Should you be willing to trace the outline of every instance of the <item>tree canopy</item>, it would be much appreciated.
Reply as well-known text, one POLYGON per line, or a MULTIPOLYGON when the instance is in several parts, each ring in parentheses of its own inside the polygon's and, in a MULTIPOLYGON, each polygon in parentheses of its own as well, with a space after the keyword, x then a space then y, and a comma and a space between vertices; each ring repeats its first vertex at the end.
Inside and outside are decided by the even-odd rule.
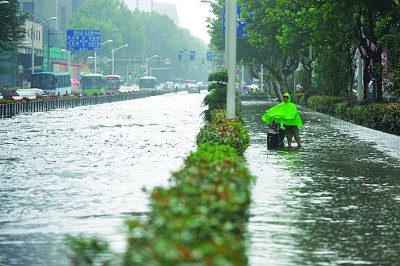
MULTIPOLYGON (((399 1, 393 0, 372 1, 368 0, 262 0, 239 0, 237 4, 242 4, 244 8, 244 14, 252 13, 253 17, 243 16, 249 24, 247 28, 250 37, 247 44, 239 41, 238 45, 248 45, 258 52, 248 54, 249 49, 238 49, 238 57, 252 64, 262 64, 266 69, 265 74, 268 81, 279 92, 293 90, 294 84, 293 80, 297 72, 301 72, 301 81, 304 90, 314 90, 325 94, 340 95, 350 95, 353 86, 357 52, 361 55, 364 65, 364 97, 366 97, 368 85, 373 81, 375 90, 375 96, 378 100, 382 99, 382 84, 391 85, 395 91, 397 85, 387 80, 398 81, 399 65, 399 37, 400 10, 399 1)), ((221 47, 217 29, 222 20, 215 7, 214 12, 218 18, 210 22, 210 31, 213 37, 211 43, 217 47, 221 47)), ((224 1, 218 1, 222 5, 224 1)))
POLYGON ((19 12, 19 5, 18 1, 9 1, 9 4, 0 4, 0 50, 14 50, 16 42, 24 38, 25 29, 21 26, 25 24, 25 21, 28 16, 19 12))
MULTIPOLYGON (((74 13, 69 22, 70 29, 96 29, 101 31, 101 37, 102 41, 109 40, 113 40, 112 44, 105 45, 98 51, 98 55, 109 55, 112 49, 128 44, 127 48, 121 49, 118 53, 119 57, 127 59, 135 68, 137 73, 142 73, 145 59, 158 54, 158 59, 154 59, 154 64, 158 68, 166 71, 159 71, 157 76, 163 76, 164 72, 165 79, 175 77, 197 79, 206 79, 206 69, 199 68, 200 60, 205 57, 207 50, 206 44, 199 39, 190 35, 189 31, 178 27, 168 16, 159 14, 154 12, 144 12, 137 9, 133 11, 129 10, 126 5, 116 0, 88 0, 74 13), (196 52, 198 58, 197 62, 190 62, 184 61, 185 65, 177 60, 177 53, 181 50, 192 50, 196 52), (167 65, 163 64, 165 59, 170 59, 171 63, 167 65)), ((87 58, 91 54, 89 52, 80 54, 81 59, 87 58)))

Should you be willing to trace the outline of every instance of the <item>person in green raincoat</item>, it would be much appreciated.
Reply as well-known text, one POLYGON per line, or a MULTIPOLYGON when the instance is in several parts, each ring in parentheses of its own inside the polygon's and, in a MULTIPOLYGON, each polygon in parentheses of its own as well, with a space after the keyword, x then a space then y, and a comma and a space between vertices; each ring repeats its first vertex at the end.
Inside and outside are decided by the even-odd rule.
POLYGON ((267 110, 262 117, 262 119, 265 123, 270 124, 275 121, 280 123, 281 129, 285 130, 285 132, 289 149, 291 146, 291 144, 293 137, 297 143, 297 147, 300 148, 301 146, 301 141, 299 131, 303 124, 295 104, 291 102, 291 97, 289 93, 285 93, 283 96, 283 102, 267 110))

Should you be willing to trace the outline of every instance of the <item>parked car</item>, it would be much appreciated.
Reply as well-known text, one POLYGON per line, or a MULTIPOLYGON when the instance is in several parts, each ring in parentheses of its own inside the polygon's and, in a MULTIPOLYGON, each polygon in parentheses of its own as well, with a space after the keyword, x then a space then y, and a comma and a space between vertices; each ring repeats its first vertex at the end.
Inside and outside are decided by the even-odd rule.
POLYGON ((16 91, 12 92, 9 92, 6 96, 5 98, 11 98, 16 101, 19 101, 23 99, 23 97, 19 95, 16 91))
POLYGON ((33 88, 29 88, 31 89, 19 89, 15 92, 19 94, 17 95, 24 97, 22 98, 27 98, 33 100, 31 99, 35 99, 38 97, 44 97, 45 95, 44 91, 41 89, 33 88))

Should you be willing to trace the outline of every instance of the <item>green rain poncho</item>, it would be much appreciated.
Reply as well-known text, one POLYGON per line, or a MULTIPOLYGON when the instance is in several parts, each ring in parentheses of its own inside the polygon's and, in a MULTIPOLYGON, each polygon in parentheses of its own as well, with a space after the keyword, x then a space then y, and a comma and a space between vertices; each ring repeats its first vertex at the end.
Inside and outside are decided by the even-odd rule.
POLYGON ((299 128, 301 128, 303 124, 297 109, 296 105, 291 102, 291 98, 289 93, 286 93, 282 96, 286 96, 288 97, 288 101, 287 102, 283 102, 267 110, 266 111, 264 115, 263 114, 262 119, 265 123, 270 124, 274 121, 278 121, 279 122, 282 129, 284 129, 284 125, 292 126, 296 125, 299 128))

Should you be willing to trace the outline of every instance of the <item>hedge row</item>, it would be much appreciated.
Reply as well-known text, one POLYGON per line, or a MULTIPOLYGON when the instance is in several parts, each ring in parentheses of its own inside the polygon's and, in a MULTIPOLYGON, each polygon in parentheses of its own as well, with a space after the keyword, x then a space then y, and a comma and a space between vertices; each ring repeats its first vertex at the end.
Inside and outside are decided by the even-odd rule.
POLYGON ((298 95, 299 102, 309 108, 319 112, 334 116, 343 120, 351 122, 362 126, 396 135, 400 135, 400 102, 385 102, 381 103, 348 101, 347 98, 335 96, 311 96, 305 101, 303 97, 298 95))
POLYGON ((73 237, 69 239, 69 245, 71 249, 71 261, 73 265, 215 265, 247 265, 247 254, 245 236, 251 200, 251 186, 255 179, 250 173, 242 156, 249 144, 249 137, 240 119, 224 119, 224 112, 214 111, 212 121, 202 127, 197 137, 197 150, 193 152, 185 159, 183 168, 173 173, 168 188, 156 187, 150 192, 150 211, 148 221, 132 220, 126 222, 128 230, 128 242, 126 252, 122 256, 110 253, 107 242, 102 240, 82 237, 73 237))
POLYGON ((400 135, 400 103, 374 103, 366 105, 349 105, 346 101, 337 105, 336 110, 336 116, 344 120, 352 122, 366 127, 396 135, 400 135))

